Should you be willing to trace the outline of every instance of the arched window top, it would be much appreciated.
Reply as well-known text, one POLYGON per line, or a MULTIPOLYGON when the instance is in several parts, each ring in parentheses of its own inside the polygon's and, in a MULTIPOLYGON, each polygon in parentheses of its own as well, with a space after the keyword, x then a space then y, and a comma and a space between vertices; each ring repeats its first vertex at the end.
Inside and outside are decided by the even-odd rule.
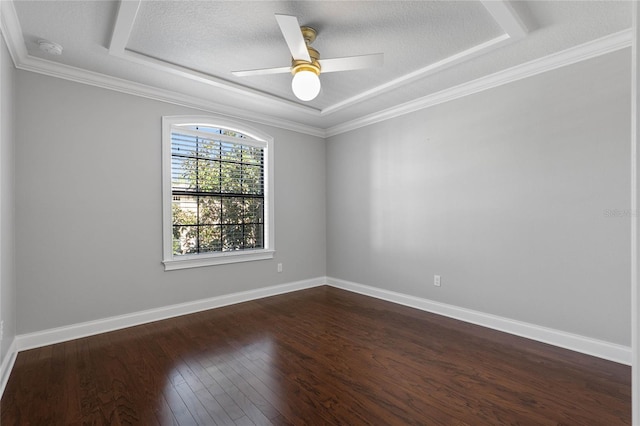
POLYGON ((257 141, 268 142, 274 141, 271 136, 259 130, 242 123, 224 117, 208 116, 173 116, 163 118, 163 122, 170 125, 182 128, 190 129, 194 129, 198 127, 202 128, 206 128, 213 132, 220 131, 242 135, 241 138, 250 139, 257 141))

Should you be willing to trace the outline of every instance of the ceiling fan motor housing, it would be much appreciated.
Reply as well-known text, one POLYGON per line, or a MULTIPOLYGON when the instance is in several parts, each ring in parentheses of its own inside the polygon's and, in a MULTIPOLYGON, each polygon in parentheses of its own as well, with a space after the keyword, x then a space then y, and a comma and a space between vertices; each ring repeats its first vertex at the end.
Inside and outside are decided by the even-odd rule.
POLYGON ((321 67, 319 61, 320 55, 318 51, 309 45, 315 41, 317 35, 317 31, 311 27, 301 26, 300 29, 303 37, 305 41, 308 52, 312 62, 298 59, 293 59, 292 62, 291 73, 294 75, 301 71, 310 71, 317 75, 319 75, 321 71, 321 67))
POLYGON ((309 56, 311 57, 311 62, 303 60, 299 60, 293 59, 292 62, 291 73, 294 75, 301 71, 310 71, 318 75, 319 75, 321 71, 321 67, 319 61, 320 55, 318 51, 311 47, 307 45, 307 48, 309 52, 309 56))

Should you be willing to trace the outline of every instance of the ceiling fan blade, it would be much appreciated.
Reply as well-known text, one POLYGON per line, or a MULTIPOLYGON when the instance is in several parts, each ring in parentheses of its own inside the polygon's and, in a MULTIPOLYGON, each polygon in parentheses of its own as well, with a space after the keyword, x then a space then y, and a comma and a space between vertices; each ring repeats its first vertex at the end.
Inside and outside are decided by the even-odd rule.
POLYGON ((291 73, 291 67, 278 67, 276 68, 270 68, 249 70, 235 71, 230 72, 235 76, 240 77, 250 76, 267 75, 285 73, 291 73))
POLYGON ((293 58, 297 60, 304 60, 308 62, 311 62, 307 46, 303 37, 297 17, 288 15, 275 14, 275 16, 293 58))
POLYGON ((374 54, 339 58, 325 59, 318 60, 321 66, 321 71, 322 73, 354 70, 381 66, 383 63, 384 56, 381 52, 377 54, 374 54))

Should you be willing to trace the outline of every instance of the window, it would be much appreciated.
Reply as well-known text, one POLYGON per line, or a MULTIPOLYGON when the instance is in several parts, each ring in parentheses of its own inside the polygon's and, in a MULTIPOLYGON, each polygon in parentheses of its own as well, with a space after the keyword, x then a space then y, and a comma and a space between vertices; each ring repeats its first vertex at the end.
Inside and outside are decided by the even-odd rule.
POLYGON ((272 258, 274 254, 273 240, 272 139, 268 136, 242 125, 213 117, 163 117, 163 224, 164 264, 166 270, 272 258))

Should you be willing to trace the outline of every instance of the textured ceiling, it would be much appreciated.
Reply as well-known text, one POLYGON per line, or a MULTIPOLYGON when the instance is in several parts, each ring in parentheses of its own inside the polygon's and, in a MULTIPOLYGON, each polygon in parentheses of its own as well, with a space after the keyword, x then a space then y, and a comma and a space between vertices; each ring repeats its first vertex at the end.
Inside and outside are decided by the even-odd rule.
POLYGON ((141 5, 136 22, 127 47, 131 50, 290 99, 295 100, 290 89, 291 76, 287 74, 240 78, 230 75, 233 70, 288 66, 292 59, 274 16, 274 12, 297 16, 301 24, 317 28, 319 36, 312 46, 321 52, 322 58, 340 57, 383 52, 385 56, 385 66, 380 68, 322 75, 323 92, 312 104, 320 109, 410 72, 496 37, 503 32, 480 3, 434 2, 286 2, 229 2, 185 3, 146 2, 141 5))
POLYGON ((612 1, 537 1, 499 2, 462 1, 255 1, 126 1, 121 9, 119 1, 18 1, 10 2, 22 33, 20 40, 29 57, 42 59, 36 67, 52 62, 209 101, 252 112, 323 129, 394 107, 538 58, 627 29, 631 26, 631 3, 612 1), (312 102, 299 101, 291 94, 289 74, 239 78, 232 75, 230 71, 290 65, 290 55, 274 17, 275 13, 296 15, 301 24, 317 28, 319 35, 313 45, 324 58, 383 53, 386 60, 381 68, 321 75, 322 93, 312 102), (38 49, 37 39, 48 39, 64 46, 63 56, 50 56, 38 49), (509 34, 509 19, 523 23, 527 30, 521 34, 509 34), (494 12, 497 3, 505 4, 510 12, 497 18, 494 12), (121 40, 121 50, 115 49, 113 40, 121 40))

